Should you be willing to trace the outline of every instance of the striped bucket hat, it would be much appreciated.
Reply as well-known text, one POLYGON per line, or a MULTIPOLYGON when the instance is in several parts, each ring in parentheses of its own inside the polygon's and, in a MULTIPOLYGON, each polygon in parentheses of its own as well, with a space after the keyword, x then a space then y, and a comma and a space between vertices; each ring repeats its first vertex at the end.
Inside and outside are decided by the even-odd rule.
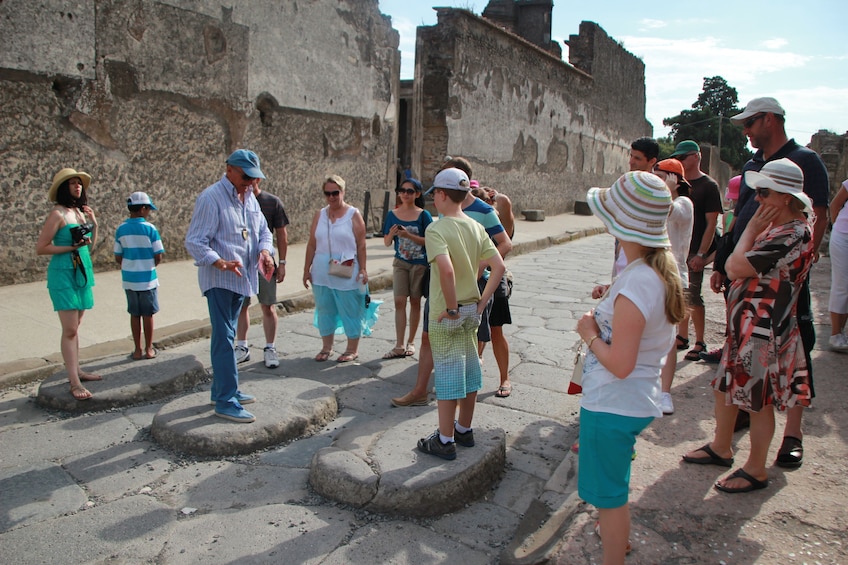
POLYGON ((671 195, 662 179, 651 173, 640 171, 631 171, 623 175, 609 188, 590 188, 587 194, 587 202, 592 211, 606 226, 610 234, 622 241, 634 242, 651 248, 670 248, 670 243, 666 227, 666 222, 672 203, 671 195))

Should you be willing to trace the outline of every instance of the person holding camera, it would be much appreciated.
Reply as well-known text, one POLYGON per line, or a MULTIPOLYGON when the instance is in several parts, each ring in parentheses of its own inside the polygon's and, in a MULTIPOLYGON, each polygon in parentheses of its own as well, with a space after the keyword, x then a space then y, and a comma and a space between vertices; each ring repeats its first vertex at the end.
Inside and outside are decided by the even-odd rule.
POLYGON ((76 400, 87 400, 93 396, 81 382, 101 380, 100 375, 84 372, 80 366, 78 330, 85 310, 91 309, 94 303, 93 296, 94 277, 89 248, 97 242, 97 221, 93 209, 89 206, 86 193, 91 181, 90 174, 70 168, 63 168, 54 176, 47 198, 55 204, 45 221, 36 244, 37 255, 52 255, 47 272, 47 285, 54 309, 58 314, 62 329, 61 350, 70 384, 70 392, 76 400))

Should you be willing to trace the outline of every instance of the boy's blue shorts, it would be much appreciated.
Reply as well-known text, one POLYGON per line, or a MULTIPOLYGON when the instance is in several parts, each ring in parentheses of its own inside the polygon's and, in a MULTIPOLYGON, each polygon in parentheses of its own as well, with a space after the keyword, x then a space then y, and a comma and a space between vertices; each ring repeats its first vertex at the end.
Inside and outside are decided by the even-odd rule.
POLYGON ((137 291, 125 289, 128 305, 127 310, 130 315, 136 317, 146 317, 154 315, 159 311, 158 294, 158 287, 153 289, 142 291, 137 291))
POLYGON ((582 499, 598 508, 610 509, 623 506, 628 502, 629 484, 633 449, 637 435, 653 421, 652 417, 631 417, 602 412, 594 412, 581 408, 580 413, 578 484, 578 494, 582 499))

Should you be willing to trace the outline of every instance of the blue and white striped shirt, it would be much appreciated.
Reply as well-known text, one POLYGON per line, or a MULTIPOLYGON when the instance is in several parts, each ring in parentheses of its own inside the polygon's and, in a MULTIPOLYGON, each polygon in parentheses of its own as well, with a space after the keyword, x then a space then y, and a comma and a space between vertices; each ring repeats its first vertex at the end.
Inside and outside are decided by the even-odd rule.
POLYGON ((234 185, 223 175, 219 181, 205 189, 198 197, 185 241, 186 248, 195 260, 201 292, 205 294, 210 288, 222 288, 247 297, 258 293, 258 264, 261 251, 266 250, 273 255, 272 237, 265 218, 252 191, 248 189, 244 194, 244 204, 240 201, 234 185), (232 271, 223 271, 212 266, 219 259, 230 261, 239 259, 243 266, 240 270, 243 276, 239 276, 232 271))
POLYGON ((155 256, 164 253, 163 245, 159 234, 155 226, 141 217, 126 219, 118 228, 115 233, 114 254, 121 257, 122 285, 124 289, 138 291, 150 290, 159 286, 156 270, 155 256))

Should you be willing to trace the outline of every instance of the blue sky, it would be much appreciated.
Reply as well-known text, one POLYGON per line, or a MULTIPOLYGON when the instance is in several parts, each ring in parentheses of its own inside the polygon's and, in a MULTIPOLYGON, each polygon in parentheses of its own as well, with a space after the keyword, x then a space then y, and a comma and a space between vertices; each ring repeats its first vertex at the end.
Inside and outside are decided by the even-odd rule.
MULTIPOLYGON (((778 99, 787 113, 787 134, 805 145, 820 128, 840 134, 848 133, 848 34, 844 27, 848 19, 848 2, 841 0, 772 1, 767 3, 720 0, 709 2, 650 3, 615 0, 588 2, 554 0, 552 35, 562 46, 567 61, 565 39, 579 31, 579 23, 584 20, 596 22, 629 51, 642 59, 646 65, 647 117, 654 127, 655 136, 668 135, 662 120, 690 107, 702 90, 704 77, 720 75, 738 91, 740 107, 755 97, 772 96, 778 99)), ((427 0, 378 0, 381 12, 392 17, 392 26, 399 31, 402 56, 401 78, 412 78, 416 26, 436 24, 436 13, 430 6, 450 6, 466 9, 480 15, 488 0, 431 3, 427 0)))

